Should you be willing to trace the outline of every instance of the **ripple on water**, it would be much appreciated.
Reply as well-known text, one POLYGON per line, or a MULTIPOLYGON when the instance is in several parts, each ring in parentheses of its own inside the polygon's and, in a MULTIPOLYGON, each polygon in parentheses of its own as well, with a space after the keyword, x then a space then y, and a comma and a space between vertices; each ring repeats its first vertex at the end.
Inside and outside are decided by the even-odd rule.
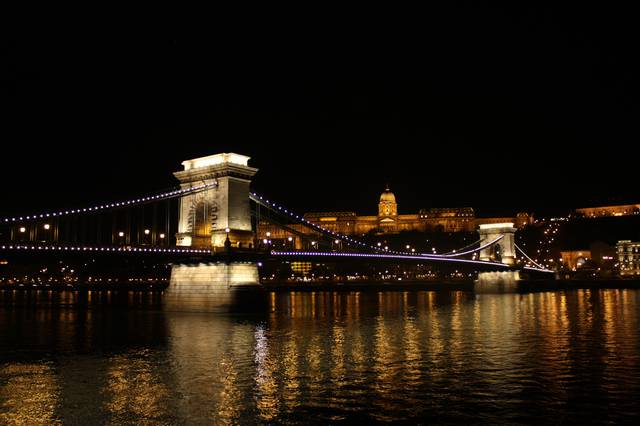
POLYGON ((460 292, 316 293, 275 294, 265 315, 250 317, 209 314, 167 313, 151 309, 80 308, 71 297, 56 295, 66 305, 62 308, 45 299, 42 304, 14 306, 5 299, 0 314, 0 424, 42 424, 98 422, 116 424, 307 423, 412 421, 422 423, 626 422, 639 415, 637 397, 640 393, 640 292, 633 290, 574 291, 479 297, 460 292))

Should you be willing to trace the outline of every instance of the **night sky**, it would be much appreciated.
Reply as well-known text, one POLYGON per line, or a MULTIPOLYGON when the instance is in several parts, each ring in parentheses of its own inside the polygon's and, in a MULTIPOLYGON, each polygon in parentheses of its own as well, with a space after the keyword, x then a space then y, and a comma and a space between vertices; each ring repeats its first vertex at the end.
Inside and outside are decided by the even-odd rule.
POLYGON ((138 21, 23 27, 2 41, 0 61, 0 132, 1 138, 0 175, 3 185, 0 215, 59 206, 72 207, 156 191, 176 185, 171 173, 186 159, 222 152, 238 152, 252 157, 250 164, 261 169, 254 181, 254 189, 299 211, 348 209, 372 214, 386 182, 397 195, 400 213, 413 213, 424 207, 473 206, 480 215, 507 214, 520 210, 546 212, 601 203, 640 202, 637 186, 638 99, 637 28, 630 10, 593 8, 522 9, 457 5, 442 9, 367 13, 336 19, 342 12, 323 14, 299 11, 298 19, 271 19, 212 13, 195 21, 144 23, 138 21))

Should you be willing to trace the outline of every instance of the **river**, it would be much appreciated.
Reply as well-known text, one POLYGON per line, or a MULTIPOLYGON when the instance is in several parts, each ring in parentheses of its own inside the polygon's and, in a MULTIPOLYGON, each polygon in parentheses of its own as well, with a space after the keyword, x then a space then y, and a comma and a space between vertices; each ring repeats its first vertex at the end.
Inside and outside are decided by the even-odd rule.
POLYGON ((640 416, 640 290, 594 289, 512 294, 477 294, 462 291, 352 292, 270 292, 261 313, 196 313, 165 311, 159 293, 0 291, 0 424, 243 424, 359 422, 363 424, 379 422, 512 424, 536 422, 551 424, 629 422, 640 416))

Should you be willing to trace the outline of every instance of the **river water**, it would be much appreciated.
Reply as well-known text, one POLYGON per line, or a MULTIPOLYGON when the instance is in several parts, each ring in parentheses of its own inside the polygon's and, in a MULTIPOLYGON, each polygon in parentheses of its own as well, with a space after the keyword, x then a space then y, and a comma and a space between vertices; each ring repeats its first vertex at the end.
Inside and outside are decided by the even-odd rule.
POLYGON ((304 292, 270 293, 263 314, 240 314, 164 312, 159 294, 131 294, 55 292, 0 292, 0 424, 223 424, 375 422, 515 424, 536 422, 549 424, 630 422, 640 415, 640 290, 577 290, 521 294, 476 294, 465 292, 304 292))

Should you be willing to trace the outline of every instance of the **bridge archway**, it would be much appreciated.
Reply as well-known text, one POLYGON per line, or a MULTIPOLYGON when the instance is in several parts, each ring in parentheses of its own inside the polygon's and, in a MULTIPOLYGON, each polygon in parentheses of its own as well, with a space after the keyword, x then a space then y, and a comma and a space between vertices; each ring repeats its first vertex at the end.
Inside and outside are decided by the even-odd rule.
POLYGON ((173 173, 183 189, 203 184, 212 185, 209 189, 182 197, 180 207, 177 240, 178 245, 187 246, 210 247, 221 249, 226 247, 227 236, 232 247, 253 247, 254 235, 252 228, 249 198, 249 188, 251 179, 259 169, 248 167, 249 157, 233 153, 222 153, 181 162, 185 170, 173 173))
POLYGON ((498 261, 505 264, 511 265, 515 263, 516 254, 515 251, 515 233, 516 229, 513 223, 493 223, 491 224, 483 224, 479 225, 480 245, 485 245, 497 240, 496 243, 480 251, 480 260, 485 261, 498 261))

